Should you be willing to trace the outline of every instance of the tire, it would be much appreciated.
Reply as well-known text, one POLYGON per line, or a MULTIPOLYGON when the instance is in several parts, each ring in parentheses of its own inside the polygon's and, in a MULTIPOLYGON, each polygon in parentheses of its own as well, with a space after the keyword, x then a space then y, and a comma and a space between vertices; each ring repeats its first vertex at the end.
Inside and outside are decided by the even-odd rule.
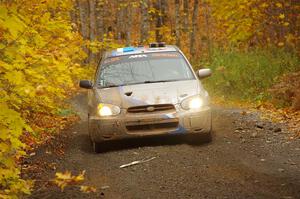
POLYGON ((195 134, 188 135, 187 141, 189 141, 187 142, 193 145, 198 145, 212 142, 213 138, 213 128, 212 119, 211 117, 210 129, 203 133, 195 134))
POLYGON ((101 153, 103 149, 102 150, 101 144, 102 144, 104 143, 100 143, 92 141, 91 140, 92 144, 92 147, 94 152, 97 153, 101 153))
POLYGON ((92 140, 90 132, 90 124, 89 113, 88 115, 88 131, 90 143, 92 147, 93 151, 93 152, 98 153, 102 152, 102 148, 101 144, 103 143, 99 143, 92 140))
POLYGON ((187 135, 187 142, 192 145, 199 145, 207 143, 210 143, 212 140, 212 131, 210 131, 208 132, 196 134, 187 135))
POLYGON ((208 143, 212 142, 212 131, 210 131, 202 135, 202 138, 204 143, 208 143))

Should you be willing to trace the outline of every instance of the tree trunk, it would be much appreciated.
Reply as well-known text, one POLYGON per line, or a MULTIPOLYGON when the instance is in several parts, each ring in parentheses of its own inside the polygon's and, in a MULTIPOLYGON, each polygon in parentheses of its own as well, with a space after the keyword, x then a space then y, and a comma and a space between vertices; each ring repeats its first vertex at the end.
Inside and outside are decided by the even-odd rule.
MULTIPOLYGON (((89 9, 90 13, 89 14, 90 18, 89 16, 90 21, 89 25, 90 33, 89 38, 91 42, 95 41, 96 39, 96 23, 95 6, 96 8, 95 0, 89 0, 89 9)), ((90 49, 89 59, 89 63, 95 63, 96 59, 96 57, 95 53, 93 53, 90 49)))
POLYGON ((175 28, 176 44, 179 48, 180 46, 180 28, 181 30, 180 24, 181 26, 180 21, 180 2, 179 0, 175 0, 175 28))
POLYGON ((192 59, 194 59, 195 53, 196 53, 195 48, 196 44, 195 46, 195 40, 196 42, 195 38, 197 29, 197 23, 199 8, 199 2, 198 0, 194 0, 194 7, 192 19, 192 30, 190 34, 190 54, 192 59))
POLYGON ((210 34, 211 36, 210 20, 211 13, 209 4, 207 3, 205 3, 205 24, 206 34, 207 40, 208 56, 210 61, 211 59, 211 53, 212 45, 211 38, 210 34))
POLYGON ((123 42, 121 41, 125 38, 124 35, 124 29, 125 25, 126 25, 124 20, 126 15, 125 14, 124 4, 125 4, 123 0, 119 0, 117 1, 119 5, 117 6, 119 6, 117 10, 116 17, 117 15, 116 31, 117 35, 117 39, 119 42, 123 42))
POLYGON ((93 40, 91 41, 95 40, 96 23, 95 7, 96 3, 95 5, 95 0, 89 0, 89 4, 90 18, 90 40, 93 40))
POLYGON ((149 34, 149 13, 148 15, 149 3, 150 3, 149 0, 143 0, 141 3, 141 22, 140 39, 140 44, 146 44, 144 43, 148 40, 149 34))
MULTIPOLYGON (((87 0, 77 0, 79 9, 80 23, 80 31, 82 36, 85 40, 88 39, 89 39, 89 17, 88 12, 89 14, 89 8, 87 0)), ((89 55, 89 51, 87 47, 85 46, 84 45, 83 49, 86 54, 89 55)), ((87 62, 90 60, 86 59, 85 62, 87 62)))
POLYGON ((88 12, 89 14, 88 2, 85 0, 77 0, 79 8, 80 22, 80 27, 81 33, 84 39, 88 39, 89 37, 89 19, 88 12))
POLYGON ((164 26, 166 24, 168 9, 167 10, 168 6, 168 1, 166 0, 161 0, 161 5, 162 19, 162 25, 164 26))
POLYGON ((73 9, 71 11, 70 15, 72 23, 76 25, 73 26, 73 30, 74 29, 78 31, 80 26, 79 22, 80 23, 79 19, 80 21, 79 14, 79 9, 78 2, 76 0, 72 0, 73 4, 73 9))
POLYGON ((131 3, 127 3, 126 10, 125 8, 126 12, 127 18, 126 28, 125 26, 126 32, 126 45, 129 46, 131 45, 131 37, 132 21, 132 15, 133 9, 131 5, 131 3))
POLYGON ((166 12, 167 2, 164 0, 157 0, 157 1, 155 5, 155 9, 157 10, 156 21, 156 41, 160 42, 162 39, 161 28, 164 26, 165 22, 166 12))
POLYGON ((99 41, 103 41, 104 37, 104 2, 98 0, 96 4, 96 30, 95 32, 96 36, 99 41))
POLYGON ((157 11, 156 18, 156 29, 155 33, 156 41, 160 41, 161 40, 160 29, 162 26, 161 7, 161 0, 157 0, 157 1, 155 5, 156 13, 157 11))
POLYGON ((189 0, 184 0, 184 6, 183 4, 184 8, 184 15, 183 28, 185 32, 189 31, 189 0))
MULTIPOLYGON (((290 0, 290 5, 291 5, 289 10, 290 10, 291 19, 290 20, 289 32, 296 36, 299 35, 300 26, 299 19, 299 0, 290 0)), ((300 50, 300 40, 298 39, 296 39, 295 46, 297 51, 299 52, 300 50)))

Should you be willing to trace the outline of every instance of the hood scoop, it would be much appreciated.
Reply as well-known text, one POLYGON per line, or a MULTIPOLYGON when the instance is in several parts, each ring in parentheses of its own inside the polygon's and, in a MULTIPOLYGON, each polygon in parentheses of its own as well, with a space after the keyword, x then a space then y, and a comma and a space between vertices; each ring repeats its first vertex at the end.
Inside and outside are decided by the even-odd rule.
POLYGON ((124 94, 129 97, 130 96, 134 93, 132 92, 125 92, 124 94))

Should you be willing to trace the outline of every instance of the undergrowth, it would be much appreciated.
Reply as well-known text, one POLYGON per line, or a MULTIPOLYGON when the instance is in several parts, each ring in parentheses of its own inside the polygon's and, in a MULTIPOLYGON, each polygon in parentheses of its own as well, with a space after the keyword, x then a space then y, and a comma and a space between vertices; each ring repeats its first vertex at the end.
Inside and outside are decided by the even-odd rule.
POLYGON ((234 50, 230 51, 215 50, 211 58, 211 61, 201 61, 201 66, 212 68, 213 76, 203 81, 206 87, 212 95, 218 96, 230 100, 236 100, 258 102, 266 101, 272 98, 269 90, 276 82, 281 75, 299 70, 300 70, 299 58, 296 53, 288 51, 282 48, 271 48, 267 49, 254 49, 246 51, 238 51, 234 50))

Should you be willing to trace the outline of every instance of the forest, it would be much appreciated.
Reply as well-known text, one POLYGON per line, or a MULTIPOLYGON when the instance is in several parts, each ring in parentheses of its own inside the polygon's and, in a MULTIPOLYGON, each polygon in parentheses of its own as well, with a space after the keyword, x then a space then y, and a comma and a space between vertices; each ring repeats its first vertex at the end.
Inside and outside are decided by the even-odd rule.
POLYGON ((178 46, 188 57, 195 69, 207 67, 213 70, 214 75, 203 83, 208 89, 221 102, 229 101, 250 102, 256 104, 256 107, 271 107, 272 110, 287 113, 299 111, 300 107, 300 15, 300 1, 294 0, 133 0, 0 0, 0 169, 0 198, 17 198, 25 194, 30 194, 34 182, 22 178, 21 165, 24 158, 36 147, 44 142, 74 120, 72 111, 66 104, 66 99, 75 94, 78 89, 78 79, 91 76, 103 52, 109 49, 125 46, 147 45, 152 42, 160 41, 178 46))
MULTIPOLYGON (((76 1, 71 16, 73 24, 87 42, 84 50, 88 56, 84 62, 89 63, 97 63, 103 49, 112 48, 120 46, 131 46, 146 45, 152 42, 159 41, 177 45, 188 57, 196 69, 202 67, 209 67, 219 72, 208 81, 208 87, 220 96, 235 98, 240 97, 246 100, 264 101, 266 99, 271 99, 281 106, 293 105, 298 107, 299 100, 293 100, 297 95, 296 89, 298 82, 287 86, 289 91, 284 90, 282 85, 274 85, 274 78, 278 77, 285 72, 293 72, 299 69, 299 1, 270 1, 264 0, 238 1, 216 1, 212 0, 202 1, 181 0, 175 1, 160 0, 154 1, 147 0, 143 1, 91 1, 76 1), (270 88, 273 93, 267 92, 270 88)), ((293 73, 288 77, 280 80, 284 83, 298 75, 293 73)))

